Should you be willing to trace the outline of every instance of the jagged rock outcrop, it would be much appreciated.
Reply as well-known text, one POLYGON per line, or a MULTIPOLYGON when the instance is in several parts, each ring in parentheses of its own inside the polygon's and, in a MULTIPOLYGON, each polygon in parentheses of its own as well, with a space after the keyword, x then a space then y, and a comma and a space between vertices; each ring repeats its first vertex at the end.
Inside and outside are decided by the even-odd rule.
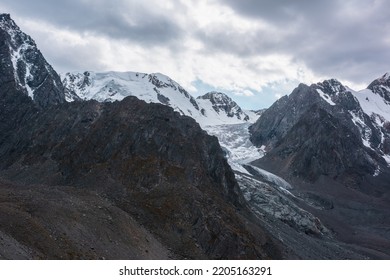
POLYGON ((264 248, 271 242, 261 229, 247 218, 244 201, 233 174, 225 159, 216 138, 207 135, 192 119, 180 116, 168 107, 156 104, 148 104, 133 97, 129 97, 120 102, 102 104, 95 101, 69 103, 50 108, 36 116, 35 120, 28 120, 17 128, 17 136, 11 138, 8 145, 13 149, 1 149, 1 158, 8 159, 1 163, 2 176, 14 181, 25 184, 70 185, 95 191, 114 202, 118 207, 128 213, 170 247, 176 255, 193 258, 246 258, 271 257, 273 253, 264 248))
POLYGON ((31 37, 22 32, 12 19, 9 14, 0 14, 0 44, 1 72, 0 87, 1 91, 9 91, 4 87, 8 87, 14 90, 19 91, 33 99, 38 106, 42 107, 46 107, 52 104, 57 104, 65 102, 64 88, 58 75, 44 58, 31 37))

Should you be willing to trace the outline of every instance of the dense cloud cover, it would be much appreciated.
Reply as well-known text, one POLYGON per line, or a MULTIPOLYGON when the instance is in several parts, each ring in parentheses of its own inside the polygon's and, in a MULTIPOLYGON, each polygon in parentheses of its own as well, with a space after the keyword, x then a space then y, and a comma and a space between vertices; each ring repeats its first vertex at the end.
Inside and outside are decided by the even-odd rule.
POLYGON ((219 89, 238 96, 234 98, 245 107, 266 107, 278 97, 288 93, 300 82, 311 83, 326 78, 335 77, 357 89, 389 70, 390 52, 390 12, 384 0, 340 0, 318 1, 301 0, 297 1, 247 0, 216 0, 182 1, 178 0, 156 1, 138 1, 72 0, 64 1, 28 0, 0 1, 0 11, 9 13, 26 32, 32 35, 52 65, 61 71, 84 70, 111 70, 153 72, 161 72, 170 76, 194 93, 202 94, 206 89, 219 89))

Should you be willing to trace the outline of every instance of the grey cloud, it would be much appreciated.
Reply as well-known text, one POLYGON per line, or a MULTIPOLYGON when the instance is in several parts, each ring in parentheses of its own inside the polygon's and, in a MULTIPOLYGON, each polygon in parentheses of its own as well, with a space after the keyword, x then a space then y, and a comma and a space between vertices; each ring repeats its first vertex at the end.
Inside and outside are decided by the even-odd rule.
POLYGON ((315 74, 349 80, 356 83, 367 83, 373 78, 389 70, 390 52, 388 51, 390 46, 390 11, 386 1, 372 0, 349 1, 345 0, 315 1, 303 0, 299 1, 245 0, 238 1, 230 0, 221 0, 220 3, 229 6, 238 14, 252 20, 266 21, 273 29, 268 32, 263 30, 250 34, 244 34, 221 28, 216 28, 211 31, 199 31, 197 36, 207 44, 212 51, 223 51, 233 53, 239 56, 259 56, 271 53, 286 54, 292 56, 294 60, 304 62, 315 74))
POLYGON ((337 0, 318 1, 308 0, 298 0, 294 1, 288 0, 280 0, 276 1, 272 0, 242 0, 238 1, 234 0, 220 0, 221 4, 229 5, 231 7, 238 13, 255 18, 260 18, 275 24, 285 24, 298 18, 303 15, 306 17, 318 17, 319 15, 333 10, 337 4, 337 0))
MULTIPOLYGON (((229 23, 208 26, 207 30, 192 26, 186 30, 169 15, 161 13, 147 1, 138 1, 70 0, 64 1, 30 0, 16 0, 1 4, 9 8, 9 12, 15 12, 18 16, 46 21, 61 28, 102 35, 110 38, 130 41, 146 47, 157 45, 169 47, 172 53, 181 52, 183 37, 191 35, 202 41, 207 53, 223 52, 230 53, 241 59, 250 61, 251 57, 272 54, 289 55, 293 60, 303 63, 317 75, 339 78, 357 83, 367 83, 389 69, 390 53, 390 11, 386 0, 328 0, 324 1, 302 0, 216 0, 220 5, 229 6, 239 15, 253 21, 266 21, 271 28, 265 30, 261 29, 245 33, 241 30, 229 29, 229 23)), ((175 0, 175 12, 190 16, 192 12, 175 0)), ((78 58, 64 63, 77 64, 78 58)), ((53 52, 53 57, 60 61, 61 57, 53 52)))
POLYGON ((123 39, 143 44, 168 44, 181 38, 183 31, 169 17, 169 15, 162 15, 154 12, 152 7, 147 7, 143 6, 141 1, 119 1, 89 0, 83 1, 77 0, 57 1, 35 0, 33 1, 23 0, 9 2, 5 5, 13 11, 28 18, 44 20, 62 28, 66 28, 80 32, 86 32, 93 33, 116 39, 123 39))

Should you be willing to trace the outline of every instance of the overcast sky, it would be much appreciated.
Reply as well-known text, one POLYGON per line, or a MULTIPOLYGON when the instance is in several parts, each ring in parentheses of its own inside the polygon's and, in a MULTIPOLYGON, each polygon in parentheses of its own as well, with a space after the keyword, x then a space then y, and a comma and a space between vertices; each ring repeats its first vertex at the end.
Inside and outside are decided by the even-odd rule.
POLYGON ((226 92, 244 108, 255 109, 269 106, 280 96, 287 94, 301 82, 309 84, 329 78, 336 78, 356 90, 366 87, 369 82, 390 70, 390 13, 389 2, 384 0, 328 0, 324 1, 302 0, 163 0, 134 1, 130 0, 50 0, 0 0, 0 11, 10 14, 23 31, 32 36, 48 61, 59 72, 92 70, 97 71, 134 71, 150 73, 160 72, 171 77, 196 96, 212 89, 226 92))

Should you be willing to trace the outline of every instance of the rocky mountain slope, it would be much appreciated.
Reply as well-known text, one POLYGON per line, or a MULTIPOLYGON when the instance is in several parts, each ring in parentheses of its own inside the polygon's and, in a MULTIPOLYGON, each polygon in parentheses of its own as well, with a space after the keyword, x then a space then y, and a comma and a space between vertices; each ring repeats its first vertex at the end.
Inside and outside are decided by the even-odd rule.
POLYGON ((382 171, 387 169, 389 154, 388 143, 390 136, 388 128, 390 116, 390 103, 377 93, 368 89, 358 92, 348 89, 336 80, 329 80, 308 87, 302 84, 288 96, 283 97, 264 113, 260 119, 251 128, 252 135, 251 140, 258 146, 264 145, 267 149, 285 158, 291 156, 292 173, 314 181, 321 175, 327 175, 340 178, 340 180, 350 180, 342 176, 356 176, 349 182, 358 184, 358 178, 367 174, 377 176, 382 171))
POLYGON ((94 191, 67 186, 29 185, 16 184, 6 180, 0 179, 0 259, 137 259, 160 259, 179 258, 130 215, 94 191))
POLYGON ((353 91, 334 79, 325 81, 309 86, 301 84, 288 96, 281 98, 262 114, 258 121, 250 127, 252 141, 257 147, 261 147, 266 151, 266 155, 251 164, 279 175, 293 186, 291 193, 303 202, 302 207, 319 217, 326 227, 331 229, 337 238, 359 248, 360 252, 372 253, 377 257, 388 255, 390 246, 389 225, 390 204, 388 199, 390 192, 390 176, 388 143, 390 135, 389 124, 390 103, 387 99, 388 93, 388 74, 372 82, 367 89, 360 91, 353 91))
MULTIPOLYGON (((40 95, 41 87, 30 88, 19 80, 28 80, 28 72, 18 75, 19 67, 11 63, 1 64, 6 74, 0 81, 0 136, 0 237, 1 258, 171 258, 220 258, 224 259, 283 258, 294 253, 285 249, 263 227, 261 219, 249 210, 232 171, 216 138, 208 135, 193 119, 182 115, 165 105, 144 102, 131 96, 116 102, 81 101, 67 102, 58 77, 52 68, 43 63, 31 64, 29 69, 35 69, 31 79, 45 74, 44 85, 58 85, 58 89, 46 90, 40 95)), ((29 37, 20 31, 8 15, 2 15, 1 35, 8 39, 13 31, 17 32, 29 42, 29 37)), ((6 39, 1 48, 1 57, 11 61, 13 50, 6 39)), ((151 82, 159 89, 167 87, 151 77, 151 82)))

